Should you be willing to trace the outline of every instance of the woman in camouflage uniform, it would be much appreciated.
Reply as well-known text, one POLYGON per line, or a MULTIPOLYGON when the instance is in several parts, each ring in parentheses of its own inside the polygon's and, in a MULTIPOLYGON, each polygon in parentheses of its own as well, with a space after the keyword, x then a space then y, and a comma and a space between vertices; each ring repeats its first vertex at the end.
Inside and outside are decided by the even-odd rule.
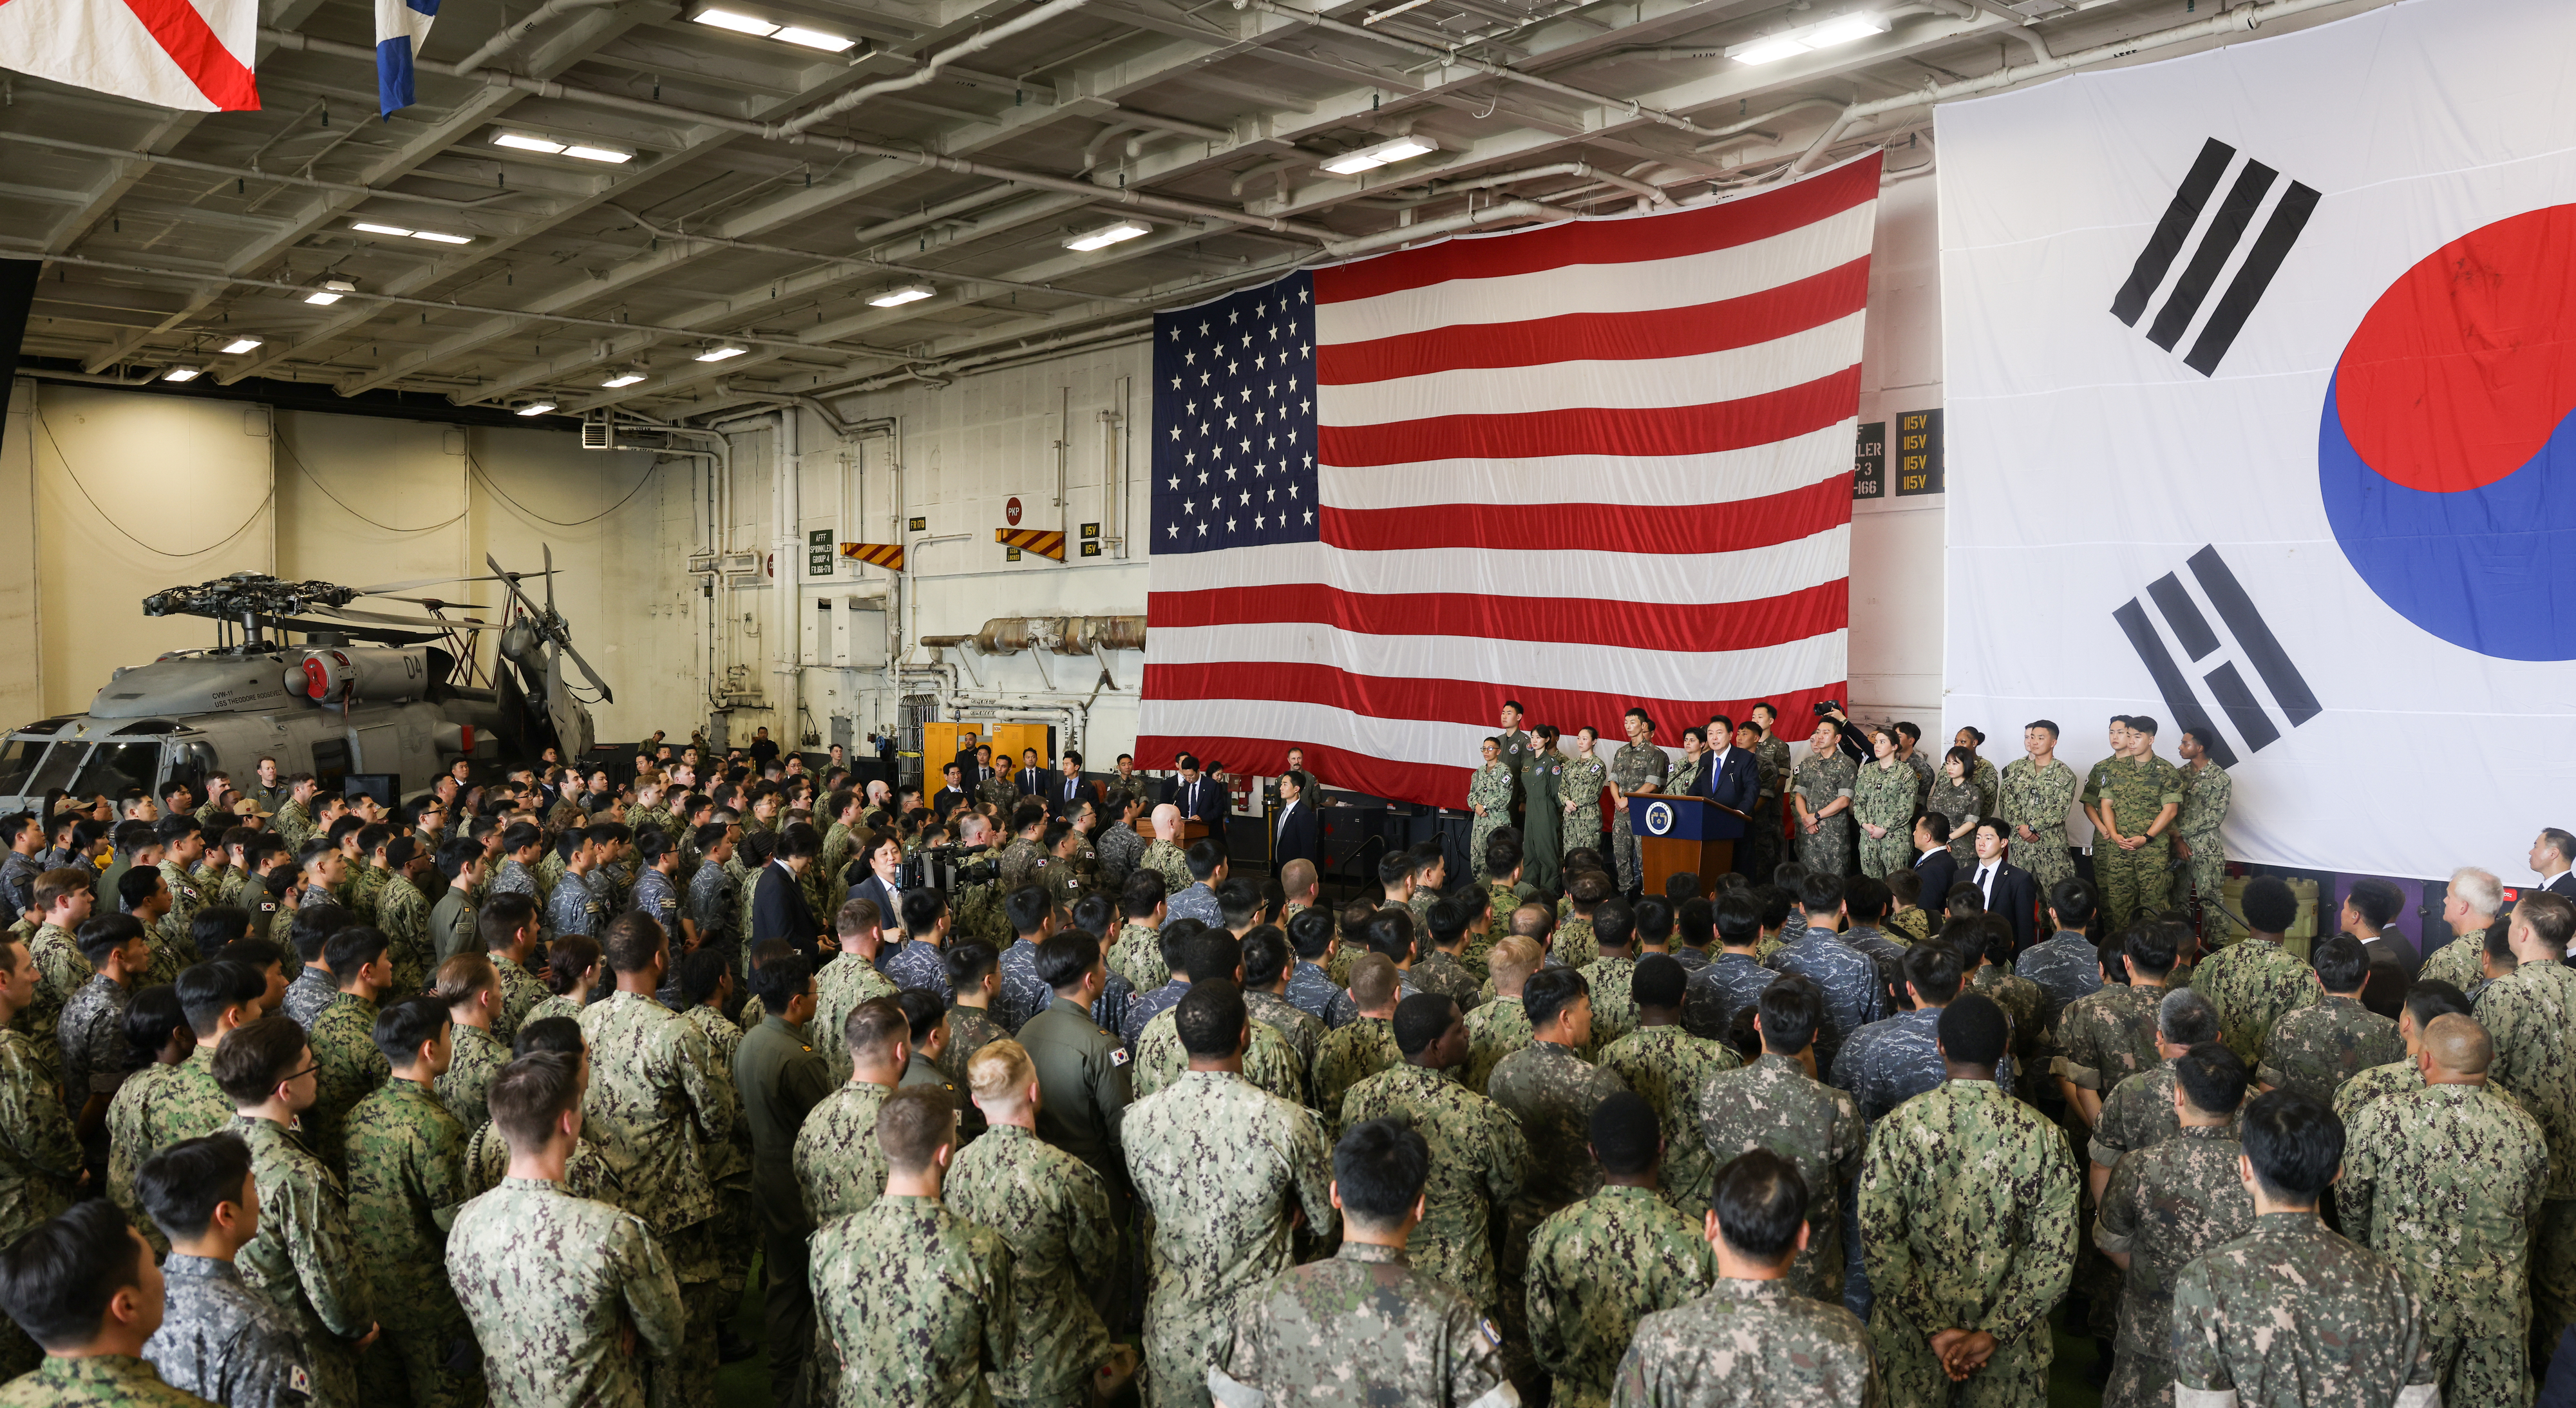
MULTIPOLYGON (((1973 828, 1975 818, 1986 814, 1985 804, 1973 781, 1973 768, 1977 760, 1972 748, 1963 744, 1950 749, 1944 759, 1941 773, 1926 799, 1925 810, 1942 814, 1950 824, 1949 846, 1960 867, 1974 867, 1973 828)), ((1934 908, 1937 897, 1925 896, 1925 908, 1934 908)))
POLYGON ((1969 752, 1971 761, 1968 778, 1979 795, 1979 815, 1994 814, 1999 791, 1999 774, 1993 763, 1976 753, 1986 739, 1982 731, 1964 725, 1954 737, 1954 745, 1969 752))
POLYGON ((1500 760, 1503 746, 1500 738, 1488 737, 1482 745, 1484 763, 1471 778, 1466 800, 1474 816, 1469 849, 1469 864, 1476 874, 1483 872, 1487 840, 1495 830, 1510 823, 1514 779, 1511 770, 1500 760))
POLYGON ((1599 799, 1607 780, 1606 766, 1595 754, 1599 736, 1597 729, 1586 725, 1577 730, 1575 756, 1565 764, 1560 783, 1564 821, 1560 841, 1568 854, 1577 849, 1597 849, 1603 836, 1599 799))
POLYGON ((1667 781, 1664 790, 1674 794, 1689 794, 1697 780, 1700 768, 1707 762, 1708 752, 1703 729, 1686 729, 1683 735, 1682 756, 1667 781))
POLYGON ((1854 811, 1859 824, 1859 863, 1863 874, 1879 880, 1891 871, 1909 866, 1913 859, 1911 832, 1915 811, 1916 775, 1897 754, 1897 741, 1892 729, 1881 727, 1870 732, 1874 759, 1859 768, 1854 793, 1854 811))

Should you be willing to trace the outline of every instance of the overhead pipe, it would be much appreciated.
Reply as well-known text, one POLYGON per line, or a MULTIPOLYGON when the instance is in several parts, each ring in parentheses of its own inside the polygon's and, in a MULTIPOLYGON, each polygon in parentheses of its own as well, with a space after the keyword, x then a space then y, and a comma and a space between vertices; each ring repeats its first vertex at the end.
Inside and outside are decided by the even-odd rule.
MULTIPOLYGON (((783 124, 758 122, 721 113, 640 99, 564 83, 484 70, 464 77, 494 87, 505 87, 560 101, 574 102, 665 120, 680 118, 703 125, 791 145, 807 145, 842 154, 905 161, 927 168, 1082 196, 1089 201, 1178 216, 1196 217, 1323 242, 1339 237, 1330 227, 1178 198, 1147 194, 1139 189, 1112 187, 935 153, 787 129, 783 124)), ((375 55, 369 48, 263 27, 259 37, 281 48, 336 56, 373 64, 375 55)), ((415 59, 418 71, 454 76, 454 65, 415 59)))
POLYGON ((1398 227, 1373 234, 1327 243, 1326 254, 1342 257, 1505 221, 1522 219, 1561 220, 1575 218, 1573 212, 1529 200, 1510 200, 1460 215, 1398 227))
POLYGON ((621 3, 623 0, 545 0, 544 4, 521 21, 502 29, 471 54, 455 64, 457 76, 469 76, 491 60, 522 42, 545 22, 571 11, 621 3))
POLYGON ((1039 8, 980 32, 935 54, 909 74, 859 86, 802 115, 777 126, 787 136, 802 133, 827 120, 854 109, 872 97, 927 85, 946 65, 985 49, 1000 41, 1082 7, 1090 0, 1052 0, 1039 8))
POLYGON ((331 181, 306 176, 225 165, 143 151, 94 145, 15 131, 0 132, 0 139, 27 144, 100 156, 122 161, 136 161, 246 181, 253 180, 305 189, 326 190, 453 209, 472 210, 499 200, 538 192, 512 190, 468 200, 417 194, 355 183, 331 181))
POLYGON ((2013 86, 2048 75, 2152 51, 2204 37, 2256 30, 2265 23, 2351 0, 2269 0, 2170 28, 2016 66, 2009 65, 1982 76, 1934 86, 1898 96, 1850 104, 1777 179, 1786 179, 1810 169, 1851 124, 1876 115, 1940 103, 2013 86))
POLYGON ((839 255, 679 230, 666 230, 635 211, 611 203, 607 207, 628 218, 658 238, 695 241, 721 247, 781 255, 828 264, 845 264, 894 273, 918 280, 943 280, 955 283, 987 284, 1001 288, 1123 303, 1141 303, 1147 300, 1112 295, 1088 293, 1047 285, 980 276, 961 276, 951 271, 923 268, 890 261, 847 255, 839 255))
POLYGON ((1464 191, 1485 189, 1553 176, 1573 176, 1620 188, 1650 199, 1659 205, 1669 206, 1675 203, 1665 191, 1648 183, 1606 171, 1581 161, 1570 161, 1477 177, 1452 180, 1436 180, 1428 183, 1428 198, 1410 203, 1416 205, 1464 191))

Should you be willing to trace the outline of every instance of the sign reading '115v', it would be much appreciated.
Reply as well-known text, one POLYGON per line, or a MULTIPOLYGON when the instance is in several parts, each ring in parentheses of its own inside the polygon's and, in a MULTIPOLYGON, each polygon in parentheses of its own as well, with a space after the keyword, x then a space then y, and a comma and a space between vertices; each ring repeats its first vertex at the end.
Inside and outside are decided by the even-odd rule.
POLYGON ((1894 435, 1891 447, 1890 421, 1859 423, 1855 446, 1853 497, 1857 500, 1889 497, 1891 479, 1897 497, 1944 493, 1942 413, 1938 408, 1899 414, 1893 422, 1894 435), (1892 448, 1894 474, 1890 476, 1892 448))

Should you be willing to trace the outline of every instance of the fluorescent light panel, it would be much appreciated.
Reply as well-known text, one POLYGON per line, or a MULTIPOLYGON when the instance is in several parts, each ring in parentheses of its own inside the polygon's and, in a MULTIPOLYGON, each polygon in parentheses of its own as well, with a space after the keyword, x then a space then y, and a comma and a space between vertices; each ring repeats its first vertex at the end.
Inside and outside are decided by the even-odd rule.
POLYGON ((633 159, 634 153, 576 143, 565 148, 563 154, 577 159, 612 164, 622 164, 633 159))
POLYGON ((882 308, 892 308, 931 297, 935 291, 926 284, 913 284, 888 290, 867 300, 870 305, 882 308))
POLYGON ((757 17, 710 6, 691 17, 694 22, 756 37, 770 37, 778 32, 780 25, 757 17))
POLYGON ((1429 138, 1407 135, 1341 155, 1322 164, 1322 170, 1337 175, 1353 175, 1398 161, 1406 160, 1439 150, 1437 143, 1429 138))
POLYGON ((1150 231, 1150 226, 1134 221, 1121 221, 1064 241, 1065 247, 1074 251, 1087 252, 1145 235, 1150 231))
POLYGON ((428 231, 414 231, 412 237, 421 240, 454 245, 462 245, 470 243, 472 237, 449 233, 428 231))
POLYGON ((181 365, 168 368, 162 378, 167 381, 184 383, 195 379, 202 374, 202 368, 190 365, 181 365))
POLYGON ((1888 32, 1891 23, 1881 15, 1856 13, 1838 16, 1809 25, 1726 47, 1724 55, 1746 65, 1758 65, 1888 32))
POLYGON ((516 414, 522 417, 531 417, 547 413, 556 409, 556 403, 549 401, 538 401, 517 410, 516 414))
POLYGON ((405 237, 446 244, 461 245, 470 243, 473 237, 442 232, 410 229, 369 222, 360 221, 351 223, 350 229, 360 232, 386 236, 405 237))
POLYGON ((729 344, 718 344, 709 347, 695 356, 694 360, 701 362, 717 362, 745 354, 749 349, 741 345, 729 344))
POLYGON ((400 237, 410 237, 413 233, 411 229, 367 222, 353 222, 351 229, 361 232, 400 237))
POLYGON ((620 388, 639 383, 647 378, 641 371, 630 370, 621 372, 602 382, 603 387, 613 389, 620 388))
POLYGON ((793 25, 777 29, 770 37, 783 42, 832 53, 844 52, 856 44, 857 40, 793 25))
POLYGON ((527 134, 505 131, 491 137, 492 144, 508 148, 548 154, 559 154, 565 152, 566 144, 548 138, 527 134))
POLYGON ((263 339, 245 336, 232 340, 220 350, 227 355, 236 355, 254 350, 263 344, 263 339))

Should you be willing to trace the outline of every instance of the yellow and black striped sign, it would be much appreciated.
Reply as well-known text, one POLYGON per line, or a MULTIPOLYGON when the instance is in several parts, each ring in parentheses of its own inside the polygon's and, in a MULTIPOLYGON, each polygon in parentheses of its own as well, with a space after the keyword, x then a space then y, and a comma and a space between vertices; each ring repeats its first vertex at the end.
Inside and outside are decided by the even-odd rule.
POLYGON ((1065 535, 1059 531, 1002 528, 996 530, 996 541, 1007 546, 1035 553, 1059 562, 1064 560, 1065 535))
POLYGON ((845 542, 839 545, 840 556, 898 571, 904 570, 905 548, 900 544, 857 543, 845 542))

